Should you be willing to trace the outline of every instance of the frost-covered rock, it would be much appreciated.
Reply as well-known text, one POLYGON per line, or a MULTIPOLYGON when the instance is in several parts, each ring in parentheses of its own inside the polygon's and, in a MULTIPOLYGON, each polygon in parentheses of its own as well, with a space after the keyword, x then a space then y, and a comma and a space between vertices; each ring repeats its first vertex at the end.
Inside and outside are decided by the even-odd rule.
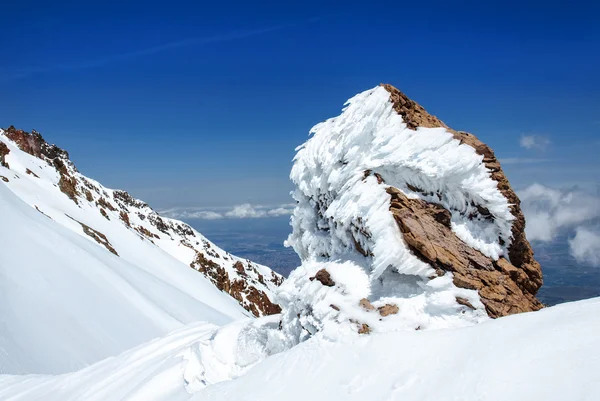
POLYGON ((361 332, 407 328, 421 329, 460 326, 499 316, 542 308, 535 295, 542 282, 540 268, 525 237, 524 222, 518 199, 510 187, 491 149, 469 134, 452 130, 390 85, 382 85, 357 95, 348 101, 342 114, 313 127, 311 138, 299 149, 290 175, 297 188, 292 194, 298 203, 292 218, 293 231, 286 242, 299 254, 303 262, 281 289, 280 296, 284 311, 284 324, 295 330, 298 342, 315 331, 325 330, 330 322, 357 326, 361 332), (376 308, 387 305, 398 313, 382 317, 358 304, 363 297, 376 308), (309 279, 316 274, 316 270, 325 269, 337 284, 325 287, 318 281, 309 279), (348 284, 345 274, 357 281, 348 284), (349 291, 350 287, 360 287, 360 291, 349 291))
POLYGON ((35 131, 29 133, 11 126, 5 130, 0 129, 0 176, 5 177, 2 183, 28 204, 60 224, 84 236, 108 251, 128 261, 142 265, 152 263, 144 247, 148 245, 157 247, 187 265, 201 272, 220 290, 229 294, 242 306, 256 316, 274 314, 280 311, 279 306, 272 302, 274 289, 280 284, 283 278, 269 268, 232 255, 218 247, 185 223, 160 216, 147 203, 134 198, 125 191, 106 188, 96 181, 81 174, 69 158, 68 152, 45 141, 41 134, 35 131))

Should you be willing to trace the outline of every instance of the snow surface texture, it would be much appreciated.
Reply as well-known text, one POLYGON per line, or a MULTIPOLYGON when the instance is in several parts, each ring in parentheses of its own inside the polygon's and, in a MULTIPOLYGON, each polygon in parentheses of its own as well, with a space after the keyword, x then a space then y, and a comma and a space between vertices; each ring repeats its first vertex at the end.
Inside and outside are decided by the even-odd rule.
POLYGON ((399 306, 401 319, 397 328, 437 328, 458 326, 484 320, 487 316, 476 292, 458 289, 453 284, 450 275, 429 280, 435 273, 434 269, 414 256, 406 245, 390 210, 390 197, 385 188, 392 185, 411 197, 439 204, 451 212, 451 229, 467 244, 494 259, 507 255, 507 248, 511 242, 512 215, 507 200, 498 189, 483 161, 473 148, 458 141, 445 128, 419 128, 415 131, 408 128, 390 102, 389 93, 382 87, 377 87, 350 98, 342 114, 315 126, 310 132, 314 135, 299 149, 290 175, 297 188, 292 194, 298 203, 292 218, 293 231, 287 241, 301 257, 303 264, 290 278, 281 290, 280 298, 288 310, 297 309, 299 298, 306 300, 306 293, 340 291, 348 294, 354 310, 350 315, 343 309, 338 313, 327 304, 317 305, 316 299, 304 306, 307 313, 297 310, 288 314, 284 324, 299 325, 311 331, 308 326, 322 326, 315 319, 346 321, 350 318, 364 323, 366 316, 357 308, 358 296, 368 298, 374 303, 391 303, 399 306), (327 270, 341 270, 337 277, 345 280, 350 273, 359 280, 347 285, 361 286, 360 291, 348 291, 337 287, 332 289, 317 289, 318 283, 308 281, 320 262, 329 262, 327 270), (457 296, 468 299, 477 310, 467 310, 455 302, 457 296), (486 207, 494 219, 477 218, 477 206, 486 207), (367 256, 358 252, 356 244, 360 246, 367 256), (379 183, 376 174, 385 182, 379 183))
POLYGON ((555 400, 596 401, 600 392, 600 350, 594 334, 600 330, 600 298, 546 308, 538 312, 510 316, 467 328, 430 331, 404 331, 359 336, 354 333, 332 342, 321 336, 315 336, 290 350, 271 356, 256 365, 257 360, 266 356, 264 344, 269 342, 256 333, 265 333, 255 328, 274 324, 274 317, 262 318, 247 327, 242 321, 218 329, 206 324, 196 324, 74 373, 55 376, 0 376, 0 400, 74 400, 99 401, 107 400, 140 401, 214 400, 225 401, 385 400, 492 401, 516 400, 543 401, 555 400))
POLYGON ((0 185, 0 246, 2 250, 0 260, 0 373, 61 373, 75 370, 110 356, 116 355, 132 347, 195 321, 205 321, 220 325, 245 317, 247 313, 234 299, 221 292, 204 277, 146 241, 137 250, 147 255, 146 263, 135 264, 118 257, 38 212, 22 201, 3 185, 0 185))
MULTIPOLYGON (((84 232, 82 223, 105 235, 109 243, 122 259, 141 267, 172 265, 177 260, 189 268, 198 251, 208 263, 214 263, 224 269, 231 281, 242 280, 273 298, 273 290, 281 277, 269 268, 232 255, 216 246, 197 231, 181 221, 161 217, 145 202, 132 198, 125 192, 106 188, 96 181, 80 174, 69 160, 63 160, 70 175, 76 179, 80 195, 76 203, 65 195, 58 187, 60 177, 58 171, 46 161, 24 152, 0 130, 0 141, 5 143, 11 152, 5 157, 10 169, 0 166, 0 176, 5 176, 9 181, 0 183, 6 186, 25 202, 61 225, 79 234, 99 247, 104 248, 84 232), (245 270, 241 272, 234 267, 239 262, 245 270), (127 216, 128 224, 122 219, 121 212, 127 216), (90 200, 85 197, 85 191, 89 192, 90 200)), ((190 282, 165 269, 160 278, 191 293, 195 291, 195 281, 190 282)), ((241 293, 241 303, 247 306, 249 302, 245 293, 241 293)))

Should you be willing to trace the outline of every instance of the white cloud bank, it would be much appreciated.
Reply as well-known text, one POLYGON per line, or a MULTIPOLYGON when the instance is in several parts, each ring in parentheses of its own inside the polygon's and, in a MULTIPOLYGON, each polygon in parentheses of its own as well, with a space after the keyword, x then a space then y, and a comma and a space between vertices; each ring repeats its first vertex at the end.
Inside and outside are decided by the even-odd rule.
POLYGON ((547 187, 538 184, 534 184, 519 193, 522 203, 522 208, 527 221, 526 232, 528 239, 532 241, 542 241, 547 242, 552 241, 560 234, 576 235, 569 240, 569 247, 571 255, 579 262, 596 266, 600 266, 600 234, 595 227, 600 219, 600 202, 598 196, 581 190, 560 190, 547 187))
POLYGON ((280 216, 291 215, 295 205, 293 204, 287 204, 275 206, 261 205, 253 205, 249 203, 238 205, 228 208, 214 208, 212 211, 204 208, 175 208, 159 212, 164 216, 177 219, 202 219, 206 220, 227 219, 237 219, 260 218, 275 217, 280 216))
POLYGON ((582 227, 577 227, 575 237, 569 240, 569 244, 572 255, 580 262, 589 264, 597 267, 600 266, 600 229, 590 229, 582 227))
POLYGON ((524 148, 529 149, 545 150, 551 143, 549 139, 543 136, 539 135, 522 135, 520 141, 520 146, 524 148))

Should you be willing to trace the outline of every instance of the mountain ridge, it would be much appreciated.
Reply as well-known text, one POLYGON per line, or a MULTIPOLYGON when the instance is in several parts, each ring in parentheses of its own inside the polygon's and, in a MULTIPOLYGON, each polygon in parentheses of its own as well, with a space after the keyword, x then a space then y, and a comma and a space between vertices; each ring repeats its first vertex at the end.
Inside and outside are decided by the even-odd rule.
POLYGON ((84 208, 90 213, 99 213, 106 221, 136 233, 139 239, 152 243, 209 278, 218 289, 227 293, 255 316, 278 313, 279 306, 272 302, 274 288, 281 284, 282 277, 267 267, 230 255, 209 241, 190 226, 180 221, 162 217, 146 203, 133 197, 124 190, 112 190, 81 174, 69 158, 68 152, 46 141, 39 132, 34 130, 30 133, 11 126, 5 130, 0 130, 0 160, 3 168, 14 173, 14 181, 4 175, 6 185, 19 195, 35 189, 35 185, 23 186, 19 184, 25 179, 33 183, 43 183, 42 191, 29 200, 32 207, 52 218, 62 211, 67 218, 76 223, 75 227, 67 221, 66 225, 93 240, 108 251, 120 257, 119 248, 128 245, 113 243, 110 234, 85 221, 88 216, 84 213, 74 217, 68 210, 79 211, 84 208), (46 184, 50 184, 64 194, 78 209, 71 208, 68 203, 54 202, 52 211, 45 210, 42 193, 53 190, 46 184), (42 162, 21 161, 27 154, 42 162))

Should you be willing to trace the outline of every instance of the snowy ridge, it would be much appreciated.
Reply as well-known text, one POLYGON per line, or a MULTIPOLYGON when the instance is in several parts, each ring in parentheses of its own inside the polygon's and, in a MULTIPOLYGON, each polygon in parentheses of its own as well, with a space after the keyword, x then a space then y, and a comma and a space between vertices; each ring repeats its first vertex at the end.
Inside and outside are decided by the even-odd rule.
POLYGON ((279 308, 270 301, 273 297, 273 289, 282 282, 282 277, 266 267, 232 255, 216 246, 201 234, 183 222, 162 217, 145 203, 130 196, 127 192, 106 188, 98 182, 79 173, 68 158, 68 154, 53 145, 49 145, 35 132, 29 134, 11 127, 8 131, 0 130, 0 144, 7 146, 8 152, 3 158, 7 166, 0 166, 0 175, 5 177, 5 182, 1 182, 27 203, 48 217, 130 262, 140 265, 153 263, 145 250, 149 244, 167 253, 184 264, 202 272, 221 290, 230 294, 245 308, 257 316, 278 312, 279 308))

